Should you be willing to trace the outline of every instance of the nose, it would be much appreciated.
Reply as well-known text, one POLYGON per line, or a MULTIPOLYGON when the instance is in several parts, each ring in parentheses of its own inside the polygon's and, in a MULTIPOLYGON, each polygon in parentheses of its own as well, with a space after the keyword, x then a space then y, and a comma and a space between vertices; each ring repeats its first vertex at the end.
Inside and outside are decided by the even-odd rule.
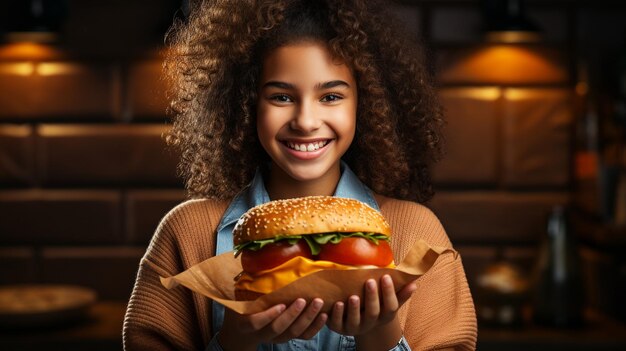
POLYGON ((319 111, 315 108, 315 104, 313 103, 304 102, 304 103, 299 104, 298 108, 294 111, 294 115, 290 123, 290 128, 293 130, 302 131, 300 132, 308 133, 319 129, 322 124, 322 120, 319 116, 319 111))

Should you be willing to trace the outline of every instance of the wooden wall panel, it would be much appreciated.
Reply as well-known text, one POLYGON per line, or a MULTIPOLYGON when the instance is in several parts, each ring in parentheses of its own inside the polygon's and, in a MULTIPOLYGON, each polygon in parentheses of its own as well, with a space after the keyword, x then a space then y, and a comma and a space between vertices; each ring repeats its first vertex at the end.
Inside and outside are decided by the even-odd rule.
POLYGON ((149 60, 136 62, 130 65, 128 72, 128 83, 126 96, 125 119, 145 120, 150 119, 166 120, 166 112, 168 105, 168 101, 166 97, 166 93, 168 85, 163 73, 163 61, 159 59, 149 60))
POLYGON ((36 182, 34 168, 35 155, 34 128, 29 125, 20 125, 0 124, 0 187, 13 186, 33 186, 36 182))
POLYGON ((9 284, 29 284, 38 280, 38 270, 35 257, 35 250, 30 247, 0 247, 0 281, 2 285, 9 284))
POLYGON ((53 186, 102 185, 132 185, 145 187, 154 186, 174 186, 182 184, 176 176, 177 159, 175 153, 167 148, 162 136, 168 127, 164 125, 129 125, 125 124, 101 125, 46 124, 37 127, 38 166, 43 184, 53 186))
POLYGON ((470 88, 449 88, 441 90, 440 95, 445 111, 445 116, 447 124, 445 130, 445 155, 442 161, 436 165, 433 171, 433 180, 438 184, 451 184, 459 186, 477 185, 495 185, 498 180, 498 162, 499 152, 497 102, 501 91, 495 87, 472 87, 470 88))
POLYGON ((49 244, 75 244, 98 243, 103 244, 120 242, 121 222, 121 197, 118 192, 101 190, 51 190, 29 189, 27 190, 10 190, 0 191, 0 212, 2 220, 0 220, 0 245, 32 244, 36 245, 49 244))
POLYGON ((84 286, 96 290, 99 300, 128 300, 133 286, 140 260, 146 250, 142 248, 114 247, 103 246, 105 247, 63 247, 45 248, 42 253, 42 281, 51 284, 72 284, 84 286))
POLYGON ((112 65, 67 61, 40 62, 20 61, 13 62, 0 62, 0 119, 17 121, 58 119, 65 120, 81 120, 112 119, 118 114, 119 106, 119 83, 118 70, 112 65))
POLYGON ((535 88, 508 88, 504 90, 503 117, 503 142, 502 183, 506 188, 523 187, 548 187, 565 189, 569 184, 571 176, 570 166, 571 144, 571 137, 573 129, 572 91, 565 88, 547 88, 543 89, 535 88))
POLYGON ((434 197, 429 206, 441 221, 453 243, 458 244, 483 244, 487 245, 502 244, 534 244, 545 234, 548 215, 554 206, 564 204, 569 201, 569 195, 565 192, 546 192, 522 193, 499 191, 460 191, 458 192, 440 192, 434 197))
POLYGON ((134 190, 127 192, 126 196, 125 215, 127 219, 126 228, 126 239, 128 243, 144 245, 148 244, 163 217, 172 209, 186 199, 186 192, 183 190, 170 190, 156 189, 154 190, 134 190))

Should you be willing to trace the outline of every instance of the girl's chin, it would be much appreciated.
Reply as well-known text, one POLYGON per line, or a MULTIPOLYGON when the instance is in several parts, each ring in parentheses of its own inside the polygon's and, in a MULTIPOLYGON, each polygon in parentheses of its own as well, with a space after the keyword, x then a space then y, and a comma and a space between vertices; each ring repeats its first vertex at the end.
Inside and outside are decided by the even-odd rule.
MULTIPOLYGON (((331 165, 320 164, 320 163, 305 165, 279 165, 273 164, 281 168, 283 175, 294 181, 303 182, 310 182, 322 180, 332 173, 331 170, 336 167, 339 171, 339 160, 335 164, 331 165)), ((338 177, 341 172, 337 172, 338 177)))
POLYGON ((296 181, 303 182, 309 182, 318 180, 324 176, 326 172, 319 172, 318 168, 308 171, 305 169, 291 170, 287 173, 289 177, 296 181))

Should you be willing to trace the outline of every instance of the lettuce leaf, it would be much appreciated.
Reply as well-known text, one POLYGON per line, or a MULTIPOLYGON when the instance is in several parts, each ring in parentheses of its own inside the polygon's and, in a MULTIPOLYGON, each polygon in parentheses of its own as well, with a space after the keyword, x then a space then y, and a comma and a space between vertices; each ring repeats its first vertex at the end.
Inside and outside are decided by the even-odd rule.
POLYGON ((258 251, 266 245, 280 241, 285 240, 291 245, 297 243, 299 239, 304 239, 308 245, 313 255, 318 255, 321 250, 321 246, 328 243, 335 244, 339 243, 343 238, 350 237, 361 237, 369 240, 373 243, 377 245, 380 240, 389 241, 389 236, 377 233, 356 232, 346 233, 338 233, 326 233, 306 235, 296 235, 290 236, 278 235, 272 238, 265 239, 246 242, 238 245, 234 249, 236 258, 244 249, 258 251))

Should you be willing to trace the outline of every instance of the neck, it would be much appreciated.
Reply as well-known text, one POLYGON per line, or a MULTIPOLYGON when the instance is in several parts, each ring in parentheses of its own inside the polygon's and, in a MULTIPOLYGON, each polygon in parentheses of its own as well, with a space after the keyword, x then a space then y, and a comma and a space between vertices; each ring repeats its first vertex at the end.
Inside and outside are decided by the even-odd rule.
POLYGON ((322 195, 331 196, 334 194, 341 175, 340 166, 339 163, 334 167, 321 177, 310 180, 298 180, 291 177, 279 167, 273 164, 270 170, 268 179, 265 185, 271 200, 285 199, 309 196, 317 196, 322 195))

